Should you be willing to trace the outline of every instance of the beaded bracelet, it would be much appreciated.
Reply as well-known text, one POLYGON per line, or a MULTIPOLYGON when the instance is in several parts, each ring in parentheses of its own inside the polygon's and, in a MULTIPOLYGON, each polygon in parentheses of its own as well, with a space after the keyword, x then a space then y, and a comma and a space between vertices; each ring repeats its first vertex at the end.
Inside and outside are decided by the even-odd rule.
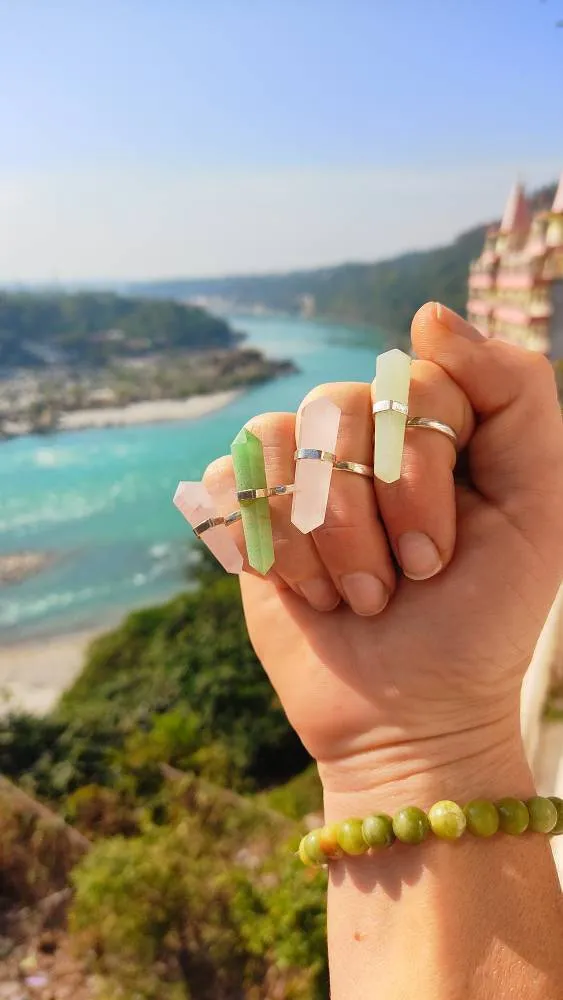
POLYGON ((502 798, 495 803, 485 799, 474 799, 463 808, 451 800, 438 801, 426 812, 415 806, 409 806, 400 810, 392 817, 384 813, 378 813, 362 819, 352 818, 313 830, 302 838, 298 851, 299 859, 307 866, 322 865, 346 855, 355 856, 389 847, 397 840, 407 844, 420 844, 431 832, 438 838, 451 841, 459 839, 466 830, 478 837, 489 837, 500 831, 512 835, 519 835, 527 831, 554 835, 563 833, 563 799, 553 796, 547 797, 535 796, 525 801, 511 797, 502 798))

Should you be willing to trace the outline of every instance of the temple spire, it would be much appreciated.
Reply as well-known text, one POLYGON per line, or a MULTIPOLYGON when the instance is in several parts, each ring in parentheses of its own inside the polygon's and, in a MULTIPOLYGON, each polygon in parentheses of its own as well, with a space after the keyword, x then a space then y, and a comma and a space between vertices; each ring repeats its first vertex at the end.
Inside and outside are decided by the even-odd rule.
POLYGON ((552 208, 552 213, 563 213, 563 174, 562 172, 559 182, 557 190, 555 196, 552 208))
POLYGON ((503 216, 500 228, 501 233, 513 233, 524 234, 529 228, 531 221, 531 213, 525 196, 523 187, 520 183, 516 183, 513 187, 508 199, 503 216))

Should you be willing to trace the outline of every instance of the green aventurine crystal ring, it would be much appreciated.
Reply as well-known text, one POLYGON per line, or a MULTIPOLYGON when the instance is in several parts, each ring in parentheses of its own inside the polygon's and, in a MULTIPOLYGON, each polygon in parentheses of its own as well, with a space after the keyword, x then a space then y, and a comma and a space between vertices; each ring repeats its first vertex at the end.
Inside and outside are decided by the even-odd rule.
MULTIPOLYGON (((294 493, 294 484, 285 484, 276 486, 257 489, 251 489, 236 491, 236 496, 239 502, 247 503, 276 496, 288 495, 294 493)), ((193 528, 193 532, 196 537, 200 537, 204 533, 212 528, 222 525, 228 526, 241 520, 242 516, 242 511, 238 509, 223 517, 219 516, 211 517, 199 523, 193 528)))

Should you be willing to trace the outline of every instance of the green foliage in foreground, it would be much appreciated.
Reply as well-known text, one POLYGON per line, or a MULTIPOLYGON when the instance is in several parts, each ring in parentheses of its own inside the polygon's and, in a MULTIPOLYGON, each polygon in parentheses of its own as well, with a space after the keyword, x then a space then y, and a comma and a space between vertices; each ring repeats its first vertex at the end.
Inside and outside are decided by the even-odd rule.
POLYGON ((0 770, 46 799, 62 799, 87 785, 111 787, 128 800, 153 796, 163 781, 158 767, 163 763, 198 774, 218 784, 249 790, 274 786, 303 771, 310 759, 290 725, 250 644, 243 616, 238 581, 221 573, 210 559, 203 559, 197 572, 198 590, 183 594, 167 604, 130 614, 120 627, 96 640, 90 649, 83 672, 49 718, 21 716, 0 719, 0 770))
POLYGON ((287 783, 278 786, 261 795, 260 800, 274 810, 292 819, 300 819, 308 813, 323 813, 323 798, 322 787, 319 777, 316 764, 311 764, 305 771, 291 779, 287 783))
MULTIPOLYGON (((151 729, 157 715, 179 709, 196 714, 198 722, 194 740, 205 748, 220 741, 228 750, 230 765, 229 780, 236 776, 257 787, 279 783, 303 769, 309 759, 296 734, 292 730, 247 637, 237 580, 223 576, 206 580, 197 592, 187 593, 162 606, 130 615, 121 627, 96 641, 91 647, 83 673, 61 703, 58 718, 69 721, 81 716, 91 727, 114 725, 116 732, 151 729)), ((167 737, 161 731, 160 738, 173 743, 173 720, 169 720, 167 737)), ((180 738, 181 724, 175 734, 180 738)))
MULTIPOLYGON (((294 856, 302 830, 299 817, 320 807, 320 787, 316 770, 289 724, 247 638, 237 581, 220 575, 207 559, 199 570, 199 588, 160 607, 129 615, 121 627, 94 642, 82 674, 50 718, 18 716, 0 720, 0 769, 45 799, 94 844, 72 873, 75 895, 71 923, 75 944, 102 977, 103 1000, 263 1000, 277 995, 289 1000, 318 1000, 326 995, 325 877, 303 868, 294 856)), ((58 888, 69 876, 35 820, 18 817, 0 824, 0 887, 15 901, 35 899, 27 874, 47 894, 53 862, 53 885, 58 888)), ((64 859, 65 829, 60 825, 64 859)))
POLYGON ((246 845, 242 839, 233 858, 233 838, 224 838, 216 827, 209 830, 197 818, 186 814, 173 826, 148 828, 141 836, 129 840, 119 837, 100 842, 73 871, 76 894, 70 923, 81 950, 98 955, 97 968, 109 988, 109 996, 122 996, 127 1000, 175 1000, 186 997, 201 1000, 220 1000, 235 997, 262 998, 275 992, 290 1000, 313 1000, 324 995, 326 982, 325 908, 325 876, 310 876, 285 849, 282 858, 268 830, 262 831, 256 819, 253 838, 246 845), (264 849, 276 851, 277 858, 263 857, 264 849), (262 982, 273 992, 262 993, 262 982))

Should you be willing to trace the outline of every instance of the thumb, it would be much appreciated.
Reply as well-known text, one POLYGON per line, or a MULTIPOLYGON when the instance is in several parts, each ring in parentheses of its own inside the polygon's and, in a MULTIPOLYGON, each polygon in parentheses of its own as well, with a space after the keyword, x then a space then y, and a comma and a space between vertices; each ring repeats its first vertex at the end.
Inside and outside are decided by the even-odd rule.
POLYGON ((499 340, 485 338, 472 326, 448 308, 436 303, 427 303, 415 315, 412 325, 412 342, 416 354, 441 366, 465 392, 478 418, 478 426, 469 446, 469 460, 472 483, 485 498, 501 508, 523 527, 529 528, 531 518, 536 519, 540 513, 551 521, 559 519, 563 492, 563 427, 552 366, 543 355, 499 340))

